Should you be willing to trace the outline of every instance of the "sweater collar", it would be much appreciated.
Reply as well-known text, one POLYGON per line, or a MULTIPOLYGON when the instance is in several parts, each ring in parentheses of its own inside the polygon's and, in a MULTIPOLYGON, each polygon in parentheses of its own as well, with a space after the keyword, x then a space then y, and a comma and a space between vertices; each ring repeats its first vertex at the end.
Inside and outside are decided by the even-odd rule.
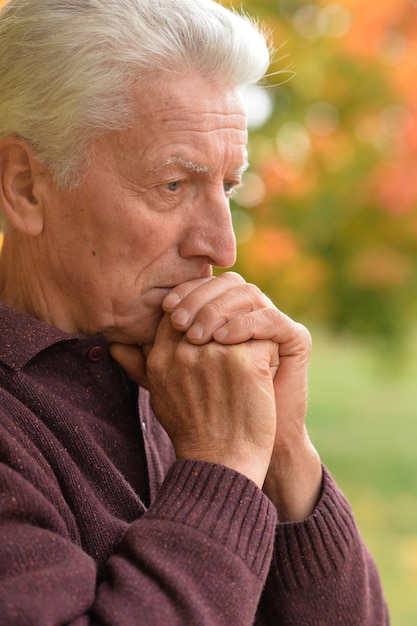
POLYGON ((0 302, 0 361, 13 369, 19 369, 23 367, 33 358, 42 351, 59 342, 80 341, 80 340, 97 342, 97 338, 90 338, 83 335, 68 333, 10 308, 4 304, 0 302))

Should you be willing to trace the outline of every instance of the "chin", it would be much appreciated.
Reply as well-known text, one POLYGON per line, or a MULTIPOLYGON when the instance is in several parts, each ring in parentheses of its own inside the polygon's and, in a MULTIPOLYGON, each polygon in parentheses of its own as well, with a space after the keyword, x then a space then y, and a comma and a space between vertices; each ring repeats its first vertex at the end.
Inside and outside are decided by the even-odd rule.
POLYGON ((148 318, 139 324, 138 322, 130 324, 126 324, 122 326, 113 328, 103 332, 103 335, 109 343, 119 343, 133 345, 152 345, 162 316, 162 312, 159 312, 155 319, 148 318))

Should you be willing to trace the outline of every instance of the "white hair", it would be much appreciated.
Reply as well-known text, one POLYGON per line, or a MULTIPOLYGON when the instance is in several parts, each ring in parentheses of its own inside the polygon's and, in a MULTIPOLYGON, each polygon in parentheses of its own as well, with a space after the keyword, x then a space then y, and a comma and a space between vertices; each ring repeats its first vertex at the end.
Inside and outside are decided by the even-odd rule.
POLYGON ((76 187, 90 144, 102 134, 132 126, 133 104, 129 98, 133 82, 152 73, 166 71, 182 74, 195 72, 228 85, 244 86, 258 82, 265 73, 269 64, 268 40, 256 22, 211 0, 10 0, 0 13, 0 138, 11 135, 22 137, 33 146, 39 159, 49 168, 57 185, 64 187, 76 187))

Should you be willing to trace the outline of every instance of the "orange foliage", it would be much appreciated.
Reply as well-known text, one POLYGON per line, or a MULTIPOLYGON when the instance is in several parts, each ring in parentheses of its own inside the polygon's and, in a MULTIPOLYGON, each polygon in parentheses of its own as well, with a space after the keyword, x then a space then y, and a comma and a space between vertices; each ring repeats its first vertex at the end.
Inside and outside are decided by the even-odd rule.
MULTIPOLYGON (((401 25, 404 14, 410 10, 410 0, 380 0, 376 3, 359 0, 343 0, 342 4, 350 11, 352 18, 351 28, 344 39, 343 44, 347 52, 366 58, 378 58, 389 45, 389 31, 394 31, 401 25)), ((413 8, 417 14, 417 8, 413 8)))
POLYGON ((261 272, 275 269, 291 262, 299 255, 299 247, 295 239, 294 234, 289 231, 273 228, 269 228, 265 226, 256 230, 252 239, 247 243, 241 246, 241 250, 244 256, 249 259, 252 267, 252 271, 257 271, 261 272))
POLYGON ((307 197, 316 189, 317 181, 314 176, 312 170, 308 171, 301 164, 290 163, 286 162, 276 157, 275 158, 264 162, 260 168, 260 174, 265 185, 267 196, 287 196, 296 199, 302 199, 307 197))
POLYGON ((404 214, 414 210, 417 205, 417 158, 410 158, 403 161, 389 163, 376 171, 371 185, 374 187, 378 202, 389 212, 393 214, 404 214))

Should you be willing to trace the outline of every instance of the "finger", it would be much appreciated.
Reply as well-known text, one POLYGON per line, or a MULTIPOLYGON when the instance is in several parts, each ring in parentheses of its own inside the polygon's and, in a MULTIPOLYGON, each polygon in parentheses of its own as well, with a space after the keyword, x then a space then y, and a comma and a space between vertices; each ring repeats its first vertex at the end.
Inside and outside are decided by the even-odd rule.
POLYGON ((163 301, 162 306, 165 312, 171 313, 181 302, 187 295, 196 289, 201 285, 207 282, 214 280, 215 276, 210 276, 210 277, 198 279, 190 280, 182 283, 172 289, 169 294, 165 297, 163 301))
POLYGON ((242 281, 236 284, 234 279, 221 281, 220 277, 211 283, 203 286, 189 294, 171 316, 171 320, 174 327, 179 330, 187 333, 187 338, 190 342, 200 345, 212 340, 214 332, 234 317, 257 309, 274 306, 270 300, 254 285, 242 281))
POLYGON ((197 313, 205 304, 224 292, 229 290, 233 285, 245 283, 244 279, 238 274, 233 272, 228 272, 216 277, 212 277, 208 279, 201 279, 184 283, 172 290, 164 300, 162 304, 164 310, 172 315, 172 322, 175 328, 182 331, 189 329, 193 322, 197 313))
POLYGON ((311 350, 311 336, 306 327, 294 321, 275 307, 267 307, 235 316, 228 321, 213 333, 213 338, 216 342, 224 344, 233 344, 255 339, 268 339, 280 345, 280 357, 293 356, 308 357, 311 350))
MULTIPOLYGON (((255 337, 256 328, 252 328, 251 321, 262 320, 262 316, 252 315, 257 312, 276 309, 267 296, 261 292, 259 288, 252 284, 245 283, 231 288, 214 298, 200 309, 195 316, 193 322, 188 329, 184 329, 188 340, 195 344, 202 344, 212 340, 220 328, 226 328, 223 334, 224 338, 228 335, 228 340, 222 343, 239 343, 255 337), (240 320, 242 318, 241 325, 238 321, 230 327, 229 326, 232 319, 240 320)), ((268 332, 262 338, 269 339, 268 332)), ((220 332, 219 339, 222 335, 220 332)))
POLYGON ((112 357, 125 371, 131 380, 148 389, 148 384, 146 372, 146 362, 144 354, 140 346, 115 343, 110 345, 110 352, 112 357))

